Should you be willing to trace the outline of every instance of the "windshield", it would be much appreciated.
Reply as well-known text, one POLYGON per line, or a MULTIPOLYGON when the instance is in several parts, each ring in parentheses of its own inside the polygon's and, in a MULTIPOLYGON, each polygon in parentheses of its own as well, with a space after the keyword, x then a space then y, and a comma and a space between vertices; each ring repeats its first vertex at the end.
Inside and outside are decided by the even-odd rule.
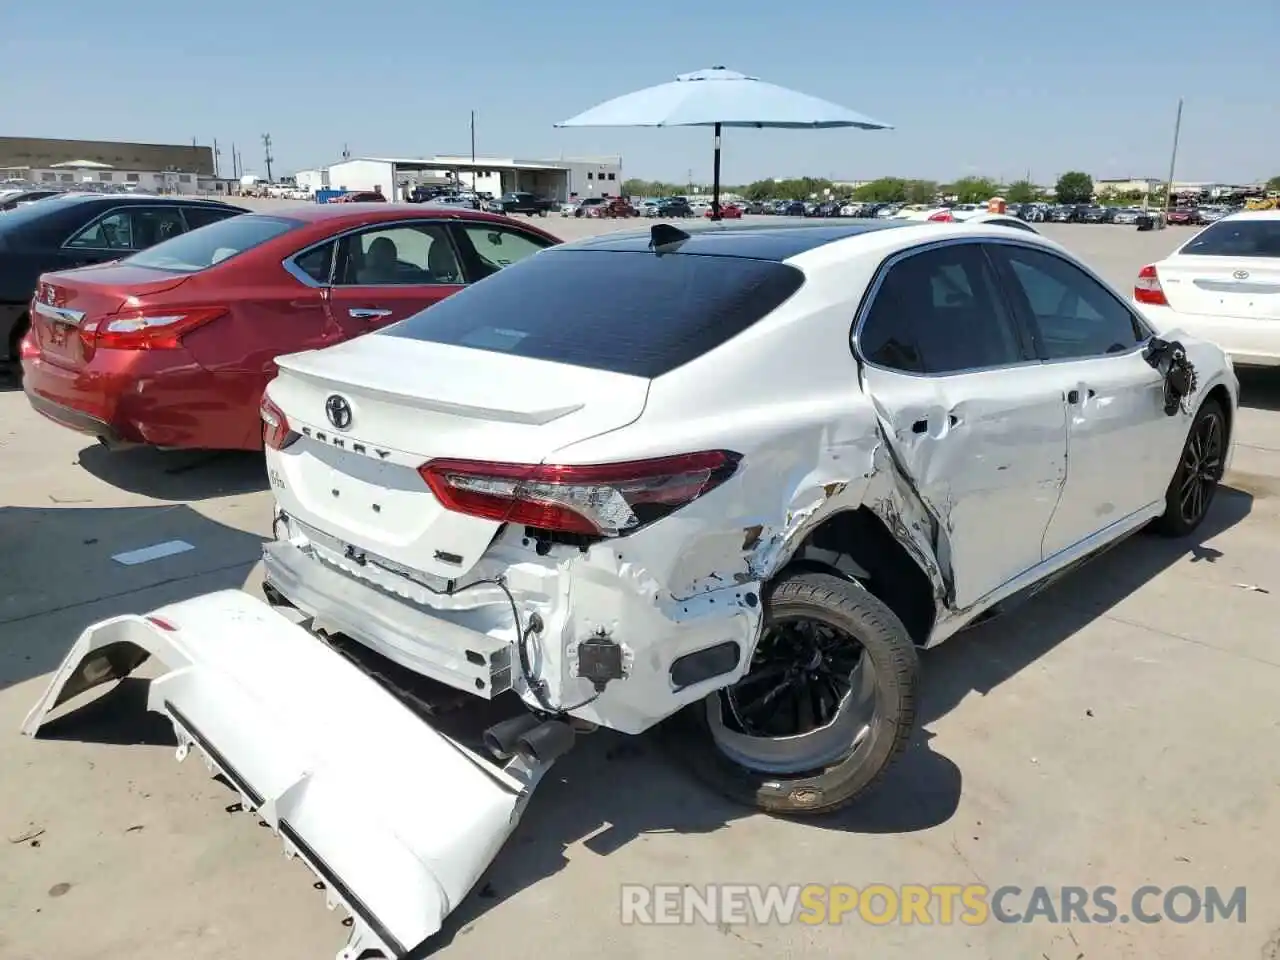
POLYGON ((1200 233, 1178 252, 1187 255, 1280 258, 1280 218, 1274 219, 1258 219, 1220 220, 1200 233))
POLYGON ((301 225, 297 220, 257 215, 235 215, 159 243, 128 258, 128 262, 133 265, 180 273, 194 273, 225 261, 301 225))

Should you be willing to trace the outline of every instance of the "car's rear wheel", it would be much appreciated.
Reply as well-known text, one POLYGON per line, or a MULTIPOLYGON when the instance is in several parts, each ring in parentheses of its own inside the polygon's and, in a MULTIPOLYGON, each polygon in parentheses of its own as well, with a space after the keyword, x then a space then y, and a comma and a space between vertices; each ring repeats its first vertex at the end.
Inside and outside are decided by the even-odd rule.
POLYGON ((856 583, 827 573, 803 572, 777 582, 766 599, 765 625, 749 671, 740 681, 690 708, 689 717, 699 735, 679 738, 674 744, 696 774, 732 799, 778 814, 823 814, 848 804, 874 784, 904 750, 914 729, 919 659, 907 631, 891 610, 856 583))
POLYGON ((1225 412, 1217 399, 1208 399, 1200 406, 1189 430, 1178 465, 1167 489, 1165 513, 1152 525, 1156 531, 1167 536, 1178 537, 1189 535, 1202 523, 1210 507, 1224 473, 1228 439, 1225 412))

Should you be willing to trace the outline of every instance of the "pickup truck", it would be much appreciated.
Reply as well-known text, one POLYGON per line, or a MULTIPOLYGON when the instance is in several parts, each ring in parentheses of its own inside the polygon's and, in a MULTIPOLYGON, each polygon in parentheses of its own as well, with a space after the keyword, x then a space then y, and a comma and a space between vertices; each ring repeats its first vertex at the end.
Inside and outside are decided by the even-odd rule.
POLYGON ((532 193, 524 192, 509 192, 496 199, 487 202, 485 206, 486 211, 509 215, 516 213, 524 213, 529 216, 537 215, 545 217, 555 201, 538 197, 532 193))

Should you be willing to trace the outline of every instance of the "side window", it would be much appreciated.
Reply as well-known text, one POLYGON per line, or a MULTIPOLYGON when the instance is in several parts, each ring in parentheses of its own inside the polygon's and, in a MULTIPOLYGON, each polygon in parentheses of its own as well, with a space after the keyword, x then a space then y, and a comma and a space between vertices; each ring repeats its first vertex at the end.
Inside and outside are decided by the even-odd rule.
POLYGON ((1054 360, 1084 358, 1128 351, 1145 338, 1146 333, 1123 303, 1086 273, 1067 261, 1048 253, 1018 246, 1004 246, 995 255, 1004 257, 1016 282, 1015 293, 1022 292, 1040 334, 1046 359, 1054 360))
POLYGON ((894 264, 884 277, 859 334, 859 349, 869 362, 892 369, 919 374, 948 374, 1018 363, 1028 358, 1014 321, 999 290, 994 272, 981 247, 976 244, 954 244, 914 254, 894 264))
POLYGON ((507 228, 485 224, 472 223, 459 227, 460 244, 469 263, 469 275, 472 280, 481 279, 532 255, 550 244, 529 234, 507 228))
POLYGON ((130 250, 135 249, 133 242, 132 222, 127 210, 118 210, 92 222, 70 238, 65 245, 70 248, 106 250, 130 250))
POLYGON ((132 226, 134 249, 141 250, 186 232, 187 228, 180 208, 176 207, 134 208, 129 211, 132 226))
POLYGON ((193 230, 206 225, 226 219, 231 216, 238 215, 238 211, 219 209, 215 207, 192 207, 182 208, 189 229, 193 230))
POLYGON ((329 284, 333 255, 336 241, 330 241, 303 253, 294 258, 295 266, 317 283, 325 285, 329 284))
POLYGON ((339 242, 337 270, 335 276, 335 285, 391 285, 454 284, 464 282, 457 258, 445 227, 437 223, 419 223, 377 227, 343 237, 339 242))

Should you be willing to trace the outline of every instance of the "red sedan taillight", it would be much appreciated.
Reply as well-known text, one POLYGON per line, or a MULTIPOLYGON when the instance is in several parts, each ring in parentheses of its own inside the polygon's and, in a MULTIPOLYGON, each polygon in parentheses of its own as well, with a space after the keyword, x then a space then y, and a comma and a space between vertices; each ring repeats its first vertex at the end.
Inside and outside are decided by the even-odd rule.
POLYGON ((740 454, 717 450, 637 461, 588 465, 511 464, 457 460, 435 460, 422 465, 418 470, 442 505, 454 512, 556 532, 600 536, 624 536, 677 510, 725 482, 734 473, 741 459, 740 454))
POLYGON ((263 424, 263 441, 266 448, 277 450, 284 449, 297 440, 299 435, 292 430, 284 413, 270 398, 264 395, 260 408, 260 414, 263 424))
POLYGON ((1169 305, 1159 280, 1155 265, 1147 265, 1142 268, 1135 282, 1134 293, 1134 299, 1139 303, 1151 305, 1169 305))
POLYGON ((81 335, 96 348, 145 350, 178 348, 182 337, 199 327, 227 314, 227 308, 219 306, 201 306, 174 308, 146 308, 86 321, 81 326, 81 335))
POLYGON ((19 359, 26 359, 33 358, 39 355, 39 350, 36 340, 34 330, 28 329, 22 338, 19 344, 19 359))
POLYGON ((955 219, 950 210, 941 210, 929 216, 927 220, 934 222, 955 222, 955 219))

